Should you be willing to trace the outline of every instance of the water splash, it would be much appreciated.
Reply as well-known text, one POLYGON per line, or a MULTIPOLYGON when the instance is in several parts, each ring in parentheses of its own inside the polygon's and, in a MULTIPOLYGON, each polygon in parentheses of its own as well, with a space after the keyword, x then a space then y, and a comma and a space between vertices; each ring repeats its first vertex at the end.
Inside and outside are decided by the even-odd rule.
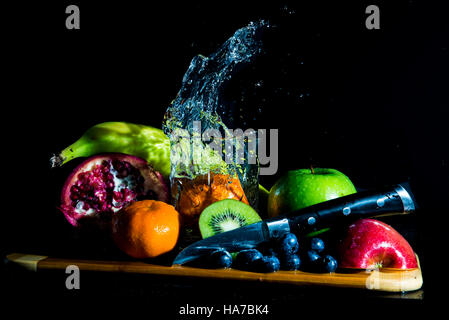
MULTIPOLYGON (((245 159, 243 164, 235 162, 231 163, 225 163, 222 155, 217 153, 200 140, 205 130, 212 129, 219 130, 223 136, 232 136, 218 113, 226 114, 221 100, 224 88, 235 72, 242 66, 251 62, 262 50, 262 42, 261 37, 263 30, 269 27, 268 23, 264 20, 257 22, 252 22, 247 26, 237 30, 217 51, 208 57, 200 55, 193 58, 188 69, 183 78, 181 88, 166 112, 163 125, 164 132, 169 136, 171 145, 171 180, 178 178, 188 178, 192 179, 199 175, 207 174, 212 171, 229 174, 231 176, 238 175, 250 203, 258 200, 254 190, 258 185, 258 164, 252 165, 248 163, 248 154, 244 151, 245 159)), ((231 144, 227 144, 228 148, 223 148, 227 152, 231 152, 229 145, 237 155, 237 150, 246 150, 236 138, 231 144)))

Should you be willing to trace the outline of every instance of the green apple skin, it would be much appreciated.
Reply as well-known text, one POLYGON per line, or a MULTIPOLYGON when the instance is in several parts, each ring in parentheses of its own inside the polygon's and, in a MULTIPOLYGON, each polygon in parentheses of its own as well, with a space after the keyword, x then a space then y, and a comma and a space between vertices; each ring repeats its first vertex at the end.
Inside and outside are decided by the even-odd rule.
POLYGON ((326 201, 351 194, 356 193, 356 189, 350 179, 345 175, 336 169, 322 168, 313 168, 313 173, 311 169, 301 169, 289 171, 276 182, 271 189, 268 198, 268 216, 273 217, 326 201))

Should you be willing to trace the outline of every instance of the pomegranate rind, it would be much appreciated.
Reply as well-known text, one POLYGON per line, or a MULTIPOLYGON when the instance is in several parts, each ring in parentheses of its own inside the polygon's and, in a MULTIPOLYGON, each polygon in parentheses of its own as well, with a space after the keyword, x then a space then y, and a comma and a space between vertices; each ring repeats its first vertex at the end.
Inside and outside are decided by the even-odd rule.
POLYGON ((84 172, 91 171, 94 166, 100 164, 104 161, 116 160, 129 162, 134 167, 140 171, 140 173, 144 179, 144 193, 151 191, 156 195, 157 200, 169 203, 170 199, 169 189, 166 182, 161 173, 153 169, 144 159, 130 155, 118 153, 107 153, 90 157, 77 166, 68 177, 62 189, 61 196, 61 204, 60 209, 69 223, 76 228, 80 226, 80 220, 86 218, 94 218, 100 214, 100 212, 96 212, 93 214, 88 216, 83 213, 79 213, 72 207, 70 198, 71 188, 78 180, 78 175, 84 172))

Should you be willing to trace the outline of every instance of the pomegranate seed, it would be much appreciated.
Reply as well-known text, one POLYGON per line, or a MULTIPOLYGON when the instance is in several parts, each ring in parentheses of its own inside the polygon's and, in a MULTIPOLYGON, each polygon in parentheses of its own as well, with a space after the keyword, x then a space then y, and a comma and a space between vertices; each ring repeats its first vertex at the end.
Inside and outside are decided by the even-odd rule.
POLYGON ((117 160, 113 160, 112 165, 115 169, 117 171, 121 171, 123 167, 123 163, 122 162, 117 160))
POLYGON ((124 178, 128 176, 128 172, 126 169, 122 171, 120 175, 121 175, 122 178, 124 178))
POLYGON ((71 201, 72 200, 76 200, 79 199, 78 195, 74 193, 71 193, 70 196, 71 201))
POLYGON ((120 192, 116 191, 114 191, 113 194, 113 196, 112 196, 115 201, 119 201, 122 200, 122 194, 120 192))

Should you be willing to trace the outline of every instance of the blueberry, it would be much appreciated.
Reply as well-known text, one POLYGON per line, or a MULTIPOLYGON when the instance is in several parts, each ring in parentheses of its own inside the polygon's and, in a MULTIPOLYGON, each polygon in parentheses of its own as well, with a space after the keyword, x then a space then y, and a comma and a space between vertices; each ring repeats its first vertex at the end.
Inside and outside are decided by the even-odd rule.
POLYGON ((310 242, 310 249, 315 251, 319 253, 323 251, 325 247, 324 241, 322 239, 318 238, 312 238, 310 242))
POLYGON ((321 262, 323 270, 323 271, 331 273, 336 271, 338 264, 337 266, 337 262, 332 256, 328 255, 327 255, 322 258, 321 262))
POLYGON ((321 257, 317 252, 313 250, 309 250, 306 254, 304 264, 304 269, 308 271, 315 272, 319 272, 321 267, 320 260, 321 262, 321 257))
POLYGON ((270 241, 259 246, 259 251, 265 256, 278 256, 278 254, 275 249, 275 245, 272 243, 270 241))
POLYGON ((298 251, 299 245, 298 240, 295 234, 291 233, 287 233, 283 238, 281 238, 279 245, 279 249, 280 253, 287 256, 288 255, 294 254, 298 251))
POLYGON ((299 270, 301 263, 300 257, 296 254, 293 254, 286 257, 282 260, 281 261, 281 266, 283 270, 299 270))
POLYGON ((258 272, 269 273, 278 271, 280 268, 280 262, 278 258, 274 256, 264 256, 263 258, 258 260, 254 262, 254 268, 253 270, 258 272))
POLYGON ((311 250, 307 251, 307 254, 308 262, 314 263, 318 261, 320 259, 320 255, 315 251, 314 250, 311 250))
POLYGON ((255 249, 246 249, 241 251, 237 254, 237 255, 235 259, 235 264, 236 268, 244 270, 250 270, 255 261, 262 259, 263 257, 262 253, 255 249))
POLYGON ((211 268, 227 268, 231 267, 232 263, 232 257, 230 253, 228 251, 221 249, 222 250, 217 250, 211 253, 209 257, 208 258, 208 266, 211 268))

